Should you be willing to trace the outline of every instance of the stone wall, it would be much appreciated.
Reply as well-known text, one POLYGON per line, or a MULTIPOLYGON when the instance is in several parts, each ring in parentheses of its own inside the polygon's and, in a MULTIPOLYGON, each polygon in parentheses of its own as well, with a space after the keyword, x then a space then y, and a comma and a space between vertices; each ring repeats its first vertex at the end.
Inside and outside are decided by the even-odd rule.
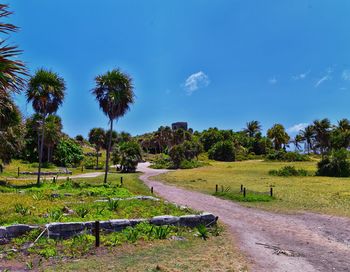
MULTIPOLYGON (((195 227, 201 224, 208 226, 216 224, 217 217, 210 213, 201 213, 203 214, 196 215, 172 216, 170 215, 156 216, 150 219, 117 219, 105 221, 100 221, 100 229, 107 232, 114 232, 121 231, 128 227, 132 227, 142 222, 148 222, 157 226, 164 225, 169 225, 189 227, 195 227)), ((89 222, 78 222, 56 223, 49 223, 44 226, 48 229, 47 234, 49 238, 68 238, 83 233, 92 233, 94 230, 95 224, 94 220, 89 222)), ((22 224, 18 224, 5 227, 0 227, 0 242, 6 242, 8 239, 20 236, 34 229, 39 228, 39 226, 34 226, 22 224)))

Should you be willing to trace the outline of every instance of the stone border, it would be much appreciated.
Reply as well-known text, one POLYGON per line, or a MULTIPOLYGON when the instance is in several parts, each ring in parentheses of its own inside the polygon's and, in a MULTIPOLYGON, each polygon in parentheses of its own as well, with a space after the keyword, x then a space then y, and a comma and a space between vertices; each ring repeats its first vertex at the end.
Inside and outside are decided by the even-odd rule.
MULTIPOLYGON (((65 171, 59 171, 57 172, 41 172, 42 177, 43 176, 54 175, 63 175, 67 174, 68 175, 72 175, 72 171, 68 171, 64 172, 65 171)), ((19 172, 19 174, 24 175, 38 175, 38 172, 34 172, 24 171, 23 172, 19 172)))
MULTIPOLYGON (((129 227, 133 227, 142 222, 147 222, 151 224, 159 226, 164 225, 168 225, 188 227, 192 228, 202 224, 209 226, 216 224, 218 217, 217 217, 210 213, 204 213, 197 215, 192 215, 174 216, 168 215, 156 216, 150 219, 116 219, 105 221, 100 221, 100 229, 107 232, 117 232, 129 227)), ((84 233, 93 233, 95 226, 95 221, 89 221, 87 222, 80 222, 50 223, 45 225, 47 231, 47 235, 49 238, 58 239, 67 238, 84 233)), ((0 242, 6 242, 10 239, 20 236, 32 230, 39 228, 39 226, 35 226, 23 224, 17 224, 5 227, 0 227, 0 242)))
MULTIPOLYGON (((111 200, 115 201, 132 200, 147 200, 160 201, 160 199, 152 196, 142 196, 143 195, 139 196, 130 197, 122 198, 111 198, 111 200)), ((110 200, 106 199, 102 199, 98 200, 93 201, 95 202, 107 202, 110 200)))

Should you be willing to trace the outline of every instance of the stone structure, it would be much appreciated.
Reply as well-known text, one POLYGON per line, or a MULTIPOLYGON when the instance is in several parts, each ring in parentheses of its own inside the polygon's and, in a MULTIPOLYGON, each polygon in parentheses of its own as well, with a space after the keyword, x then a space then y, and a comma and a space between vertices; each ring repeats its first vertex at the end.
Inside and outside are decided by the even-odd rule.
POLYGON ((187 122, 174 122, 176 123, 172 123, 172 130, 182 129, 186 130, 188 129, 188 125, 187 122))

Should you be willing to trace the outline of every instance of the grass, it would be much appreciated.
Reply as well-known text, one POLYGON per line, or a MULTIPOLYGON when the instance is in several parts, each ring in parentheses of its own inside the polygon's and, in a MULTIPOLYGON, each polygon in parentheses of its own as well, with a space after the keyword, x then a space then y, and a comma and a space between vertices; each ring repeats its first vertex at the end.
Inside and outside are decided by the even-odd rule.
POLYGON ((64 222, 79 221, 102 220, 122 218, 147 218, 164 214, 181 215, 189 213, 189 210, 181 210, 177 208, 172 204, 168 204, 163 201, 141 200, 131 200, 119 201, 114 205, 115 209, 111 209, 108 202, 94 202, 98 200, 112 198, 123 198, 135 195, 150 195, 150 191, 138 178, 138 174, 110 174, 109 179, 110 183, 106 185, 103 184, 103 176, 88 179, 66 180, 59 180, 56 184, 51 181, 47 181, 38 187, 30 181, 20 180, 14 180, 5 185, 0 185, 1 198, 0 199, 0 225, 7 225, 17 223, 42 224, 49 222, 54 222, 59 221, 64 222), (63 215, 63 211, 68 209, 74 211, 68 215, 63 215), (123 176, 123 186, 120 188, 120 177, 123 176))
MULTIPOLYGON (((287 163, 289 162, 282 162, 248 161, 240 162, 209 162, 212 165, 196 169, 182 170, 166 173, 155 178, 173 184, 193 190, 197 190, 205 193, 212 194, 215 192, 215 185, 229 187, 233 190, 239 190, 242 183, 249 190, 260 192, 268 192, 270 187, 274 188, 275 201, 242 202, 242 204, 247 206, 256 207, 279 212, 286 212, 309 211, 344 216, 350 216, 350 178, 339 178, 308 176, 300 176, 286 177, 272 176, 267 173, 271 170, 279 169, 285 166, 292 166, 304 169, 310 173, 315 172, 316 168, 316 161, 287 163)), ((233 197, 232 200, 240 200, 233 197)))
POLYGON ((181 235, 187 239, 184 241, 164 240, 142 241, 138 242, 136 246, 132 244, 123 244, 122 246, 108 249, 103 248, 75 261, 69 260, 53 262, 45 264, 45 271, 150 271, 164 271, 248 271, 243 257, 233 245, 233 242, 227 233, 223 233, 219 236, 213 236, 205 241, 199 238, 194 236, 192 232, 186 232, 181 235))

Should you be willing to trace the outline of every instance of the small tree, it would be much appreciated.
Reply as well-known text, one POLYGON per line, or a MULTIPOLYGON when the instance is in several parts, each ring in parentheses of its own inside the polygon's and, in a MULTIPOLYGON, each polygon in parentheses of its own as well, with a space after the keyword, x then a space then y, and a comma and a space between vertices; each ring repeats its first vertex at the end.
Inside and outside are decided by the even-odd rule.
POLYGON ((170 149, 169 154, 170 158, 173 164, 174 168, 179 168, 181 163, 185 158, 185 151, 183 145, 175 145, 170 149))
POLYGON ((318 169, 316 173, 316 175, 320 176, 341 177, 349 177, 350 175, 350 164, 348 160, 348 151, 343 148, 339 150, 334 150, 331 155, 332 156, 325 156, 317 165, 318 169))
POLYGON ((232 142, 228 141, 221 141, 217 143, 208 151, 209 159, 211 159, 221 161, 234 161, 235 159, 235 150, 232 142))
POLYGON ((122 173, 123 172, 135 172, 136 170, 137 165, 142 159, 141 149, 140 145, 136 142, 131 141, 129 142, 123 142, 119 144, 120 145, 114 147, 112 154, 112 159, 114 163, 120 163, 122 173))
POLYGON ((62 139, 58 144, 55 150, 54 157, 56 163, 62 166, 77 165, 84 159, 83 151, 80 145, 75 142, 74 140, 70 139, 62 139))
POLYGON ((88 141, 93 145, 94 145, 96 153, 96 170, 98 167, 99 161, 98 161, 100 153, 99 152, 104 144, 105 138, 106 135, 104 130, 101 128, 94 128, 90 130, 88 137, 88 141))

